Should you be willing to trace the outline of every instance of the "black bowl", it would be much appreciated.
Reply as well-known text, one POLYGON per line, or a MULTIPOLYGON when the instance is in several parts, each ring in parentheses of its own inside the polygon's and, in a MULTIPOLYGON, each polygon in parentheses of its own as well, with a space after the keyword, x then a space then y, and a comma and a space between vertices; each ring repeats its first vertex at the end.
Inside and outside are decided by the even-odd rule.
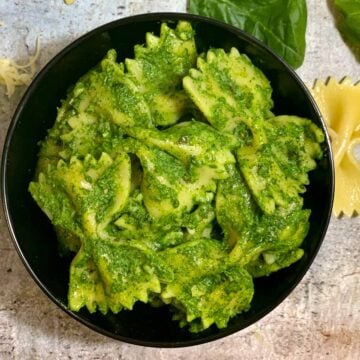
POLYGON ((45 137, 48 128, 52 128, 61 99, 65 97, 67 88, 92 67, 99 62, 110 48, 115 48, 121 56, 132 57, 134 44, 144 43, 145 32, 159 33, 160 22, 175 22, 181 19, 190 21, 195 29, 197 45, 200 51, 212 47, 221 47, 227 50, 234 46, 247 55, 265 74, 272 83, 275 114, 291 114, 310 118, 325 131, 324 123, 309 92, 293 70, 271 51, 254 38, 233 27, 210 19, 184 14, 147 14, 118 20, 96 29, 78 39, 62 51, 43 69, 30 86, 19 105, 10 126, 4 147, 1 173, 3 205, 8 225, 17 250, 26 267, 39 286, 62 309, 85 325, 103 334, 126 342, 148 346, 169 347, 187 346, 203 343, 229 335, 254 323, 268 313, 287 297, 307 271, 317 253, 326 232, 331 213, 334 183, 333 163, 328 136, 323 146, 325 155, 318 168, 311 173, 311 183, 304 197, 306 207, 311 209, 310 230, 303 244, 305 256, 292 266, 266 277, 255 280, 255 293, 250 310, 232 319, 226 329, 211 328, 199 334, 192 334, 171 320, 171 315, 167 308, 154 308, 138 303, 132 311, 123 311, 116 315, 91 314, 84 310, 76 313, 66 308, 67 298, 69 261, 58 256, 56 239, 50 222, 33 201, 28 191, 28 184, 33 179, 38 151, 38 142, 45 137))

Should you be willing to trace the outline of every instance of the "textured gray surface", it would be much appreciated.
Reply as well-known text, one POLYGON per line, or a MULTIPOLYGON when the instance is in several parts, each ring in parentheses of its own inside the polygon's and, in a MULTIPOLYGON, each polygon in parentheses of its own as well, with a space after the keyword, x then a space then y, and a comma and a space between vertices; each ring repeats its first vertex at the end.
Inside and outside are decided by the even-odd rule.
MULTIPOLYGON (((227 338, 204 345, 181 349, 156 349, 133 346, 109 339, 91 331, 70 318, 54 305, 35 284, 24 268, 11 242, 1 212, 0 219, 0 359, 193 359, 360 359, 360 275, 359 262, 360 218, 332 220, 323 245, 309 272, 289 297, 270 314, 249 328, 227 338)), ((186 1, 152 0, 106 0, 100 1, 78 0, 71 6, 65 5, 62 0, 8 1, 0 0, 0 20, 5 23, 0 29, 0 57, 10 57, 20 62, 25 61, 29 53, 33 52, 36 37, 41 36, 42 48, 38 70, 60 50, 80 35, 108 21, 137 13, 161 11, 185 11, 186 1)), ((355 81, 360 79, 360 66, 339 36, 326 1, 308 0, 308 17, 307 51, 304 65, 298 70, 298 74, 310 86, 316 78, 324 79, 330 75, 340 78, 349 74, 355 81)), ((19 88, 10 100, 5 97, 4 89, 0 87, 0 141, 1 149, 11 116, 25 88, 19 88)))

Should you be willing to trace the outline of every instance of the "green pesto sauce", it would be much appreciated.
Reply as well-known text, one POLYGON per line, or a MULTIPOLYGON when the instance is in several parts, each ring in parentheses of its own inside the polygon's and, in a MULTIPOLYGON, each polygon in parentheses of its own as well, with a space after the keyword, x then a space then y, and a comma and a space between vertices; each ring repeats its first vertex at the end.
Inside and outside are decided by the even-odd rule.
POLYGON ((54 126, 41 143, 36 176, 29 186, 30 194, 56 227, 61 255, 75 254, 70 267, 68 305, 71 310, 78 311, 85 306, 90 312, 96 311, 117 313, 123 309, 131 310, 137 301, 153 304, 168 304, 172 309, 175 320, 193 332, 203 331, 211 326, 226 327, 231 318, 250 308, 254 290, 253 277, 266 276, 299 260, 304 252, 300 247, 308 232, 310 211, 303 208, 301 195, 309 183, 308 173, 322 156, 321 145, 325 135, 310 120, 288 115, 276 116, 272 114, 271 86, 264 74, 234 48, 228 53, 221 49, 211 49, 205 54, 197 54, 194 31, 189 23, 181 21, 173 27, 162 23, 159 35, 147 34, 145 45, 135 45, 133 58, 117 63, 115 50, 110 50, 102 62, 82 77, 69 91, 59 110, 54 126))

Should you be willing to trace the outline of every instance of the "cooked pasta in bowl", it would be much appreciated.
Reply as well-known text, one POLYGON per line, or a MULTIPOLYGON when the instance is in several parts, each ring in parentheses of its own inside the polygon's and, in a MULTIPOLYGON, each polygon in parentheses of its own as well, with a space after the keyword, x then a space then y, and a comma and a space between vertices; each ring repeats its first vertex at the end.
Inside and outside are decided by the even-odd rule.
POLYGON ((13 118, 5 145, 2 167, 3 204, 12 237, 25 265, 42 289, 66 312, 94 330, 117 339, 141 345, 168 347, 193 345, 217 339, 244 328, 261 318, 281 302, 302 278, 316 255, 326 231, 331 211, 333 195, 333 167, 329 143, 324 124, 312 99, 302 82, 288 66, 261 43, 233 27, 208 19, 186 14, 147 14, 123 19, 103 26, 78 39, 53 59, 32 83, 13 118), (49 100, 39 107, 39 100, 45 98, 49 100))

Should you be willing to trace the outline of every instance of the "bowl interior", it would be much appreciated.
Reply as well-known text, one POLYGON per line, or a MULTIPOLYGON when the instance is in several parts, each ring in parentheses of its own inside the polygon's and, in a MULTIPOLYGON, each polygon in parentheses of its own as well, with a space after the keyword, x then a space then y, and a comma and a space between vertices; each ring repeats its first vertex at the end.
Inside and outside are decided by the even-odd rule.
POLYGON ((28 186, 33 177, 38 153, 38 142, 45 137, 48 128, 52 127, 60 100, 65 97, 67 88, 92 67, 99 62, 110 48, 116 48, 120 60, 133 55, 133 45, 144 42, 145 33, 151 31, 158 34, 161 21, 175 22, 180 19, 190 20, 196 32, 196 41, 200 51, 213 47, 220 47, 228 50, 233 46, 249 56, 271 81, 276 114, 292 114, 310 118, 319 126, 325 129, 319 114, 308 92, 294 72, 271 52, 254 39, 231 27, 211 20, 184 14, 149 14, 120 20, 101 27, 84 36, 65 49, 48 64, 34 81, 23 98, 11 123, 3 153, 2 178, 3 204, 10 231, 18 251, 27 268, 36 281, 52 300, 71 315, 93 329, 115 338, 136 344, 167 347, 191 345, 209 341, 235 332, 253 323, 269 312, 284 299, 302 278, 316 254, 326 231, 331 211, 333 194, 333 170, 328 138, 323 146, 325 156, 318 168, 311 173, 311 183, 304 197, 306 207, 312 209, 309 234, 303 244, 306 255, 297 263, 268 277, 255 280, 255 294, 250 310, 232 319, 226 329, 211 328, 199 334, 191 334, 186 330, 179 329, 178 324, 171 320, 171 313, 165 308, 156 309, 140 303, 136 305, 133 311, 123 311, 116 315, 90 314, 84 310, 76 314, 66 309, 68 281, 69 259, 63 259, 58 256, 56 240, 51 224, 29 195, 28 186))

